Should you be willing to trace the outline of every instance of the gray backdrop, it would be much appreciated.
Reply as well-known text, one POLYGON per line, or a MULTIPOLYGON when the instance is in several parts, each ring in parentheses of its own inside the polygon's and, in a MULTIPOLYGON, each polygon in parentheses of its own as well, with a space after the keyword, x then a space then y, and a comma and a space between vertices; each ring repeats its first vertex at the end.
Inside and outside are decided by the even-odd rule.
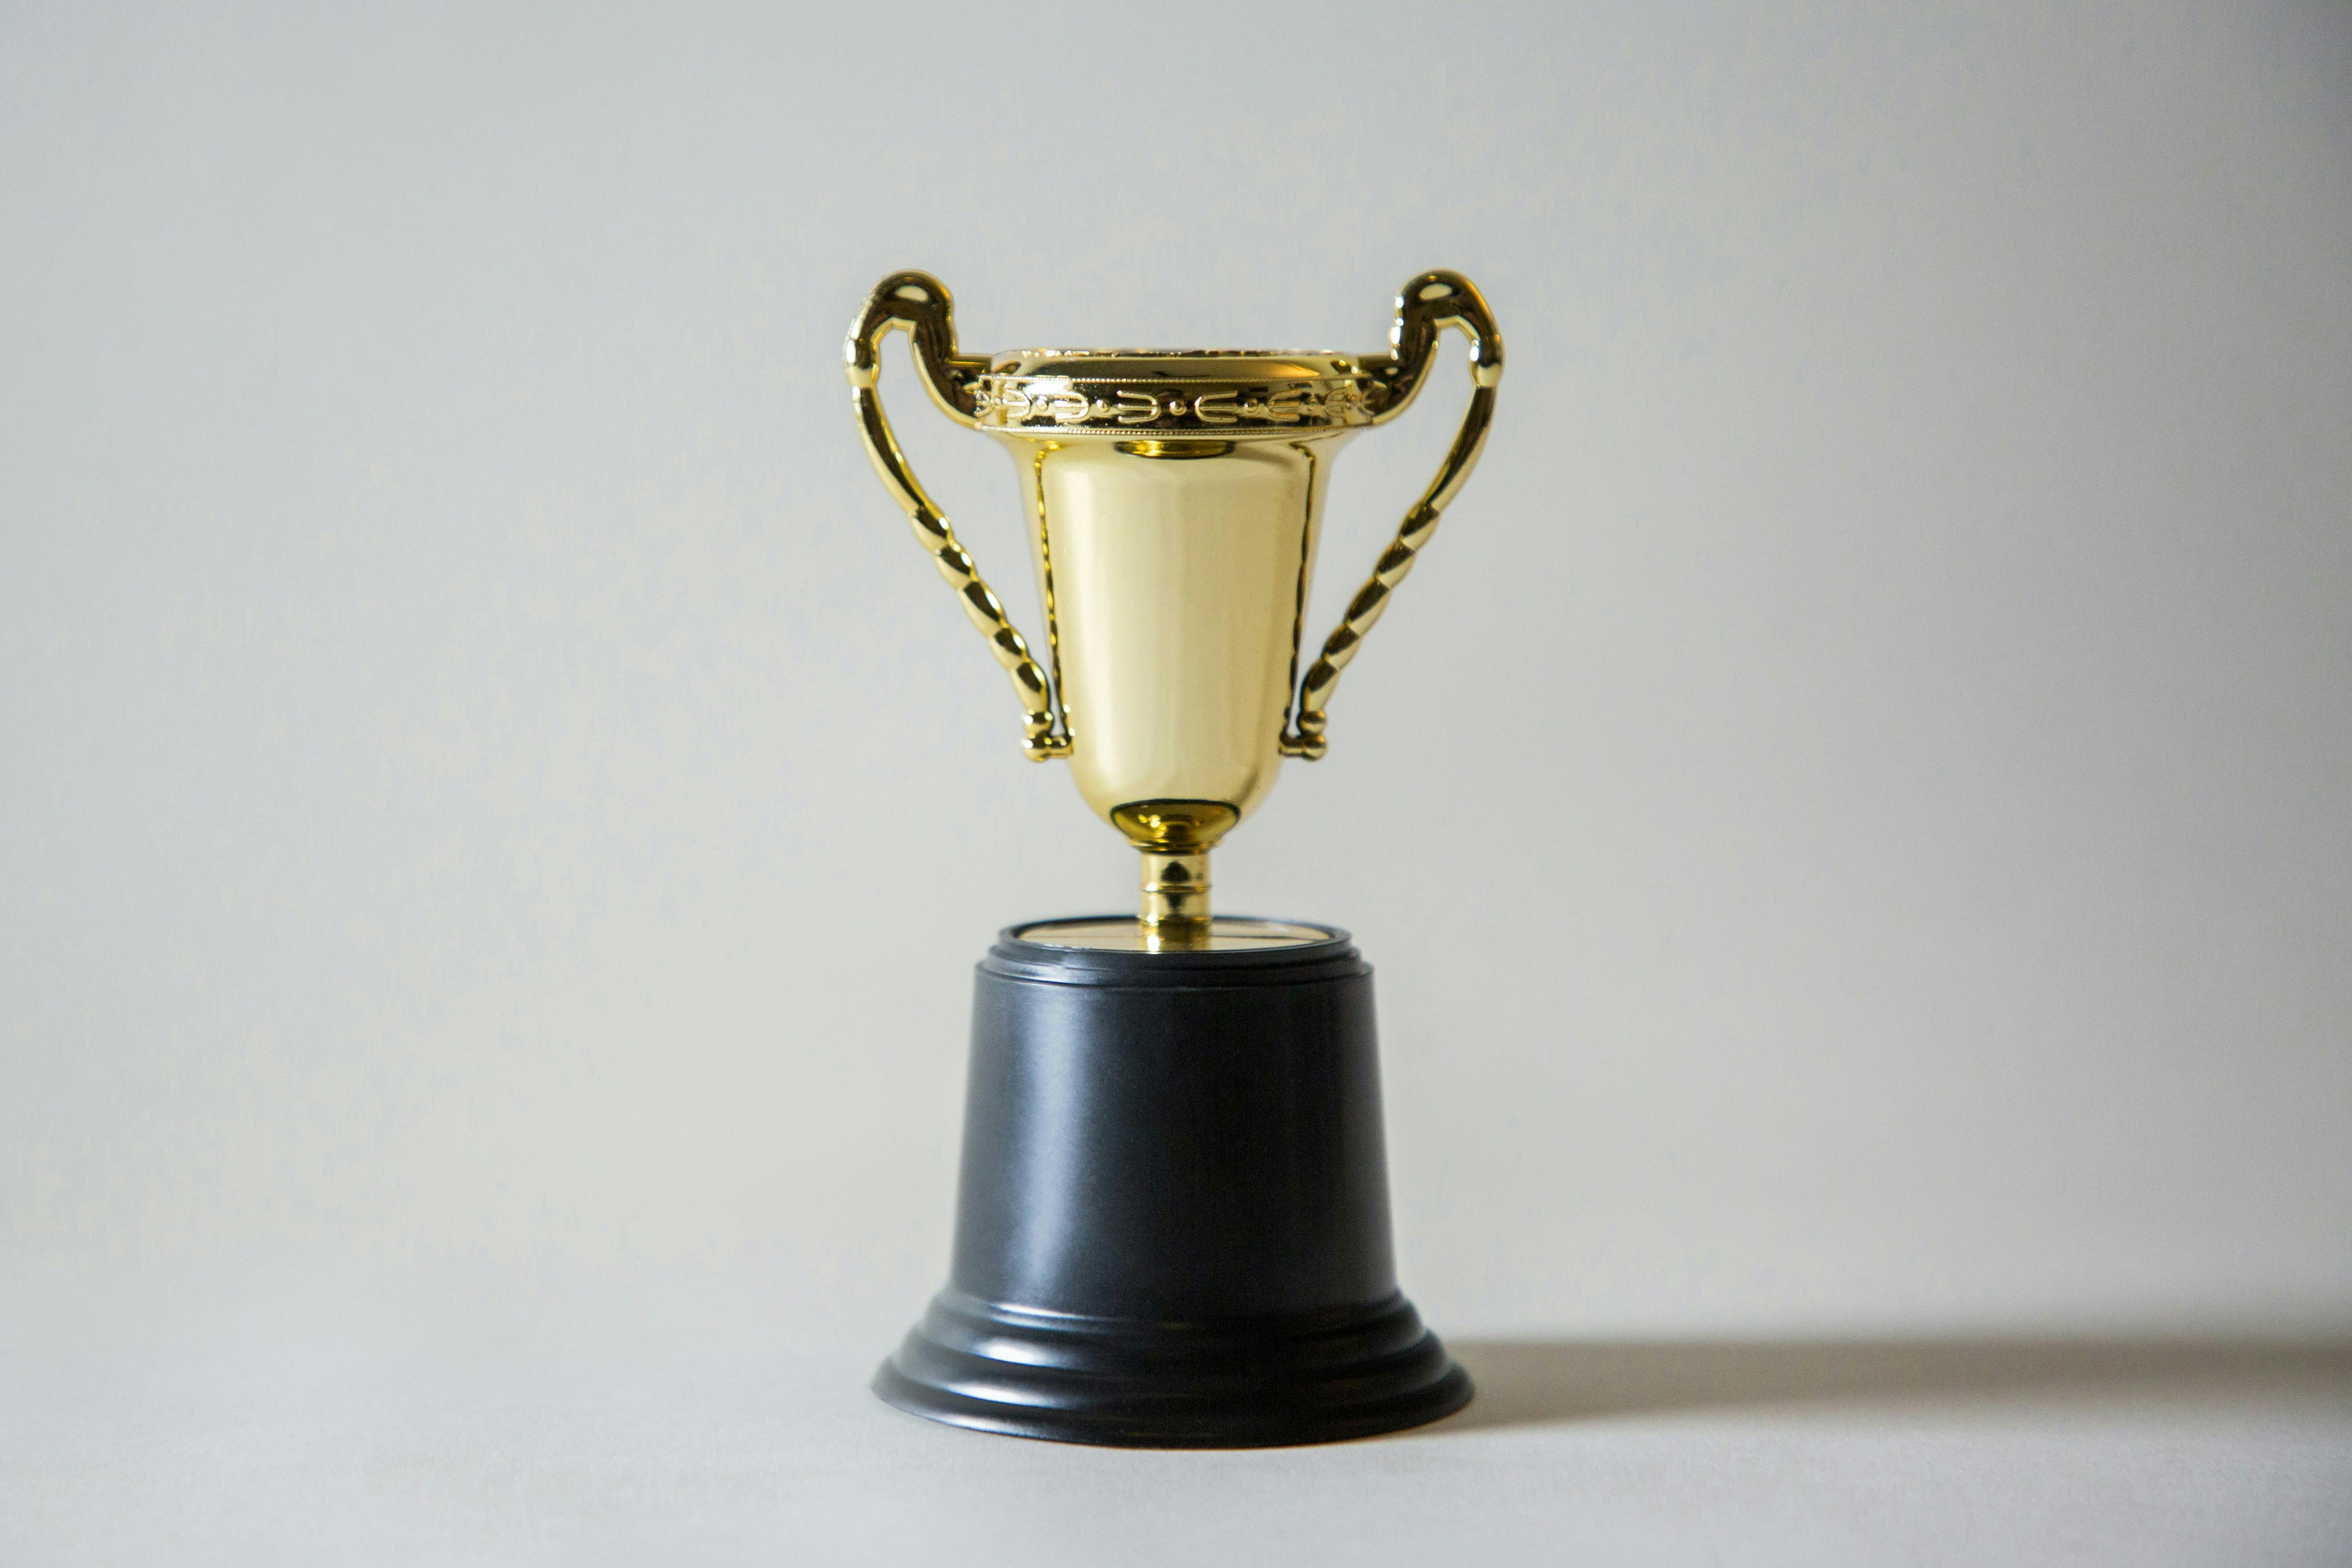
MULTIPOLYGON (((1489 454, 1334 703, 1329 759, 1298 765, 1219 857, 1223 907, 1346 924, 1379 967, 1396 1213, 1407 1283, 1441 1327, 1484 1334, 1837 1332, 2030 1327, 2340 1328, 2352 1299, 2352 28, 2341 8, 1705 6, 1139 10, 9 9, 0 49, 0 1236, 18 1300, 78 1300, 91 1279, 261 1268, 767 1270, 762 1313, 882 1349, 945 1268, 970 966, 1001 924, 1128 904, 1132 858, 1055 769, 1024 763, 1006 686, 866 468, 839 370, 840 333, 881 273, 919 265, 955 289, 964 342, 1378 347, 1402 279, 1446 265, 1483 285, 1511 354, 1489 454)), ((1466 384, 1453 350, 1430 397, 1341 459, 1312 620, 1327 626, 1448 439, 1466 384)), ((894 343, 884 376, 908 447, 1025 626, 1037 627, 1005 458, 927 407, 894 343)))

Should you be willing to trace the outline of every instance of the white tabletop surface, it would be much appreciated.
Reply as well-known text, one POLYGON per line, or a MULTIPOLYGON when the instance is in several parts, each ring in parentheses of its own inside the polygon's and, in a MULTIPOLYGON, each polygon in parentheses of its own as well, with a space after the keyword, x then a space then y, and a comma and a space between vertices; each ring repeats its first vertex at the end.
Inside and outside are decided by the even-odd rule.
POLYGON ((2279 1341, 1985 1337, 1768 1341, 1458 1338, 1481 1394, 1466 1413, 1421 1431, 1316 1448, 1202 1453, 1105 1450, 971 1435, 900 1415, 866 1392, 873 1363, 898 1330, 861 1309, 820 1322, 785 1280, 723 1270, 503 1285, 396 1270, 297 1268, 14 1281, 0 1443, 0 1559, 22 1568, 65 1563, 2340 1563, 2352 1561, 2352 1350, 2279 1341))

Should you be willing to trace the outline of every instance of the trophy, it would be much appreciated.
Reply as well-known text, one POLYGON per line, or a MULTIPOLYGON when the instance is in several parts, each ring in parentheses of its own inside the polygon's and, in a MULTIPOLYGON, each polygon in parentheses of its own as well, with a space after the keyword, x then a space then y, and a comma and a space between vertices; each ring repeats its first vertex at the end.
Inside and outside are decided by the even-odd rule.
POLYGON ((1034 350, 980 356, 959 351, 947 289, 913 270, 884 278, 855 321, 844 351, 860 428, 877 472, 1013 684, 1030 759, 1066 761, 1086 803, 1141 854, 1138 914, 1050 920, 1008 928, 979 965, 950 1280, 875 1380, 882 1399, 918 1415, 972 1428, 1065 1441, 1142 1447, 1256 1447, 1346 1438, 1436 1420, 1468 1402, 1471 1383, 1397 1289, 1391 1254, 1370 971, 1341 929, 1212 913, 1209 855, 1268 794, 1284 757, 1322 758, 1332 690, 1480 455, 1503 368, 1502 344, 1483 297, 1459 274, 1432 270, 1403 288, 1385 353, 1034 350), (1467 337, 1473 389, 1460 435, 1302 679, 1302 627, 1331 459, 1356 433, 1400 416, 1422 388, 1445 327, 1467 337), (952 420, 998 438, 1019 474, 1046 630, 1043 666, 909 468, 878 401, 879 344, 902 327, 930 400, 952 420))

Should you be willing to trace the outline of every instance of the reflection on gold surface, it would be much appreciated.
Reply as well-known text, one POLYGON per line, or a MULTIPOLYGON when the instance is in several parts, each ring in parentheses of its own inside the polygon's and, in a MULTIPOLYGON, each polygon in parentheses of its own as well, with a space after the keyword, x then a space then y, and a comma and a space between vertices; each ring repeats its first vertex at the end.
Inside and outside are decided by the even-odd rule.
POLYGON ((1210 916, 1209 852, 1240 818, 1240 810, 1228 803, 1202 800, 1150 800, 1116 806, 1107 815, 1142 855, 1140 921, 1160 931, 1165 942, 1179 945, 1192 942, 1204 931, 1210 916))
POLYGON ((876 469, 1010 677, 1024 710, 1024 751, 1035 761, 1066 756, 1083 799, 1145 854, 1142 923, 1170 946, 1199 938, 1209 915, 1208 851, 1270 791, 1283 756, 1322 757, 1328 702, 1343 670, 1414 563, 1484 447, 1503 363, 1500 339, 1478 290, 1456 273, 1423 273, 1399 295, 1388 353, 1351 355, 1321 352, 1026 350, 982 358, 958 353, 948 291, 927 274, 902 271, 877 285, 845 347, 861 429, 876 469), (1451 326, 1470 339, 1473 394, 1464 424, 1444 461, 1302 679, 1297 669, 1330 455, 1356 433, 1400 415, 1423 386, 1440 331, 1451 326), (1046 626, 1051 680, 906 462, 878 401, 879 342, 905 328, 925 390, 949 417, 997 437, 1013 453, 1026 504, 1046 626))
POLYGON ((1144 458, 1181 460, 1224 456, 1234 450, 1234 442, 1227 440, 1136 440, 1118 442, 1116 449, 1123 453, 1144 458))
POLYGON ((1024 437, 1002 437, 1016 452, 1040 554, 1053 563, 1055 639, 1072 772, 1081 795, 1103 820, 1129 802, 1171 799, 1224 802, 1244 818, 1274 785, 1296 645, 1297 584, 1310 574, 1327 465, 1318 456, 1348 437, 1340 431, 1317 440, 1236 441, 1227 455, 1178 462, 1141 457, 1105 441, 1060 441, 1035 446, 1024 437))

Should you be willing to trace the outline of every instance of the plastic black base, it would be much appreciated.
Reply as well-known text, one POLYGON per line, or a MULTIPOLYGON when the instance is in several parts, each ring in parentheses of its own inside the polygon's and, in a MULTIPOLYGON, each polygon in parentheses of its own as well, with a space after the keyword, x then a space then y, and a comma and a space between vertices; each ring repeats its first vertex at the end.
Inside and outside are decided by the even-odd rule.
POLYGON ((919 1415, 983 1430, 1099 1445, 1179 1447, 1276 1446, 1359 1436, 1436 1420, 1468 1403, 1471 1384, 1396 1289, 1391 1258, 1370 969, 1340 931, 1323 942, 1271 950, 1151 954, 1053 948, 1007 932, 979 968, 952 1280, 875 1381, 881 1397, 919 1415))

